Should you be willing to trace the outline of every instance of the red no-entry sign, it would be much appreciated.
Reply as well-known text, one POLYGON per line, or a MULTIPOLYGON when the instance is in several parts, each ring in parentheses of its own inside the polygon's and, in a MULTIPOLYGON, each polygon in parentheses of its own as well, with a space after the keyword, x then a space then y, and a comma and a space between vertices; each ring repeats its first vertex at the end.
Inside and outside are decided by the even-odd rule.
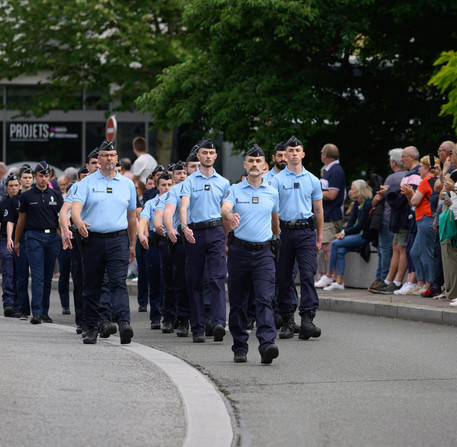
POLYGON ((112 117, 109 117, 106 124, 105 135, 107 140, 111 142, 115 140, 117 129, 117 122, 115 116, 110 116, 112 117))

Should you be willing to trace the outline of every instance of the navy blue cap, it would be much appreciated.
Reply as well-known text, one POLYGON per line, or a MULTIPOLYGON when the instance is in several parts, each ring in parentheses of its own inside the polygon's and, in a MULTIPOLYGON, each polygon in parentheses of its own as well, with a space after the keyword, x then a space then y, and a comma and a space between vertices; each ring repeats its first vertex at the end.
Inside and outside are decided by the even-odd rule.
POLYGON ((187 164, 189 162, 198 162, 199 160, 196 154, 191 152, 187 158, 186 160, 187 164))
POLYGON ((264 157, 265 155, 265 154, 262 148, 256 143, 248 150, 246 156, 257 157, 264 157))
POLYGON ((303 146, 303 143, 294 136, 291 136, 288 141, 284 144, 286 148, 287 147, 292 147, 303 146))
POLYGON ((162 179, 165 180, 171 180, 172 178, 170 174, 166 171, 164 172, 159 176, 158 180, 162 179))
POLYGON ((116 150, 112 142, 108 141, 109 140, 104 140, 98 149, 99 153, 101 151, 116 151, 116 150))
POLYGON ((43 160, 36 165, 35 169, 35 173, 48 174, 50 173, 50 169, 49 166, 46 161, 43 160))
POLYGON ((163 165, 160 164, 156 166, 154 170, 153 170, 151 174, 151 177, 152 179, 152 175, 153 177, 157 172, 162 171, 162 172, 166 170, 165 169, 163 165))
POLYGON ((216 149, 216 148, 211 139, 203 139, 198 143, 198 147, 197 151, 201 148, 212 149, 216 149))
POLYGON ((89 171, 86 166, 82 166, 78 171, 78 176, 84 174, 89 174, 89 171))
POLYGON ((99 151, 98 146, 91 151, 87 157, 86 161, 88 162, 90 158, 98 158, 98 155, 99 151))
POLYGON ((169 172, 173 171, 174 164, 172 163, 170 163, 165 170, 165 171, 169 172))
POLYGON ((21 166, 19 170, 20 175, 22 175, 24 173, 32 174, 33 172, 33 170, 29 164, 25 164, 21 166))
POLYGON ((282 140, 281 142, 275 145, 274 149, 274 153, 278 152, 279 151, 286 151, 286 146, 284 142, 282 140))
POLYGON ((19 179, 18 175, 14 173, 10 173, 12 174, 9 174, 5 182, 7 185, 8 183, 8 182, 12 181, 17 180, 19 179))
POLYGON ((172 168, 173 171, 181 170, 185 170, 185 163, 183 161, 179 161, 175 163, 172 168))

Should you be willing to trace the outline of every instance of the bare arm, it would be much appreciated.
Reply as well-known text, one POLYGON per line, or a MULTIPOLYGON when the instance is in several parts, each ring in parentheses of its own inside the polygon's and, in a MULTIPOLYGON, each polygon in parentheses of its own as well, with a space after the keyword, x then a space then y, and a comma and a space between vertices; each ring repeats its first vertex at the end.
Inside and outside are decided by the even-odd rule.
POLYGON ((19 241, 24 229, 25 225, 26 217, 27 213, 20 212, 16 228, 14 247, 16 255, 20 257, 20 245, 19 241))
POLYGON ((279 235, 280 233, 280 227, 278 213, 277 211, 276 213, 272 213, 272 231, 274 235, 279 235))
POLYGON ((9 252, 12 252, 14 248, 14 242, 12 239, 13 232, 14 228, 14 223, 12 222, 7 222, 7 248, 9 252))
POLYGON ((331 189, 323 191, 322 192, 323 196, 323 200, 330 201, 332 201, 336 199, 338 195, 339 191, 338 189, 331 189))
POLYGON ((416 191, 412 197, 410 198, 410 202, 411 206, 413 206, 417 207, 421 202, 424 197, 424 194, 417 190, 416 191))
POLYGON ((316 231, 317 235, 316 242, 316 246, 317 252, 319 252, 321 248, 322 243, 323 229, 324 220, 323 211, 322 200, 313 200, 313 204, 314 214, 316 218, 316 231))
POLYGON ((168 238, 174 243, 178 242, 177 241, 177 232, 175 228, 173 228, 173 217, 176 210, 176 206, 175 205, 171 203, 167 203, 164 210, 163 215, 163 220, 165 227, 167 231, 168 238))
POLYGON ((233 204, 225 200, 222 205, 221 212, 222 217, 224 226, 224 230, 225 228, 227 233, 232 229, 238 228, 240 217, 238 213, 232 213, 233 208, 233 204))
POLYGON ((185 236, 187 241, 190 243, 194 244, 195 243, 195 239, 192 230, 186 226, 187 224, 187 210, 190 203, 190 197, 184 195, 181 199, 181 203, 179 215, 182 228, 184 236, 185 236))
POLYGON ((79 202, 75 201, 74 200, 71 207, 71 211, 72 219, 76 226, 77 226, 78 230, 82 237, 87 238, 89 234, 87 228, 91 225, 88 223, 83 221, 81 217, 81 213, 83 206, 83 204, 79 202))
POLYGON ((60 228, 63 247, 64 250, 68 248, 72 249, 72 244, 71 240, 72 234, 69 228, 69 222, 70 224, 68 213, 71 208, 71 204, 68 202, 64 202, 61 209, 59 213, 59 222, 60 228))
POLYGON ((146 250, 149 248, 148 237, 149 233, 148 224, 148 219, 145 217, 140 217, 138 228, 138 232, 139 240, 141 244, 146 250))
POLYGON ((137 224, 136 209, 127 211, 128 231, 129 239, 130 243, 129 250, 129 263, 133 262, 135 258, 136 235, 137 233, 137 224))
POLYGON ((155 213, 153 221, 153 226, 156 230, 159 235, 163 236, 165 235, 164 231, 163 220, 163 210, 156 210, 155 213))

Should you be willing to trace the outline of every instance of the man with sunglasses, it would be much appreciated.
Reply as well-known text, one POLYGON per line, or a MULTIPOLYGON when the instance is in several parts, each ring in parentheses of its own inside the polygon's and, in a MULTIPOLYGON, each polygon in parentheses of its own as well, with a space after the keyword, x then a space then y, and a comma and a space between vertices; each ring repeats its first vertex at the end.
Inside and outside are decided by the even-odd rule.
POLYGON ((32 318, 30 322, 35 325, 43 322, 52 323, 52 319, 48 315, 52 282, 52 278, 56 260, 61 246, 61 240, 57 230, 59 226, 58 215, 63 203, 63 199, 60 191, 49 188, 50 168, 46 161, 41 161, 35 167, 35 186, 21 195, 20 202, 19 216, 15 235, 14 248, 17 256, 22 256, 20 239, 24 229, 26 233, 25 238, 27 249, 27 256, 30 267, 32 279, 32 318))
POLYGON ((118 158, 117 151, 111 142, 105 140, 100 147, 98 156, 100 169, 77 184, 71 211, 73 221, 83 239, 82 253, 84 280, 85 320, 87 331, 83 340, 83 344, 95 344, 98 336, 100 297, 104 274, 106 269, 110 286, 110 292, 114 313, 119 329, 121 344, 129 344, 133 335, 133 330, 130 324, 130 316, 129 299, 126 281, 128 265, 135 257, 135 247, 137 224, 136 216, 137 200, 135 187, 132 181, 120 175, 116 170, 118 158))

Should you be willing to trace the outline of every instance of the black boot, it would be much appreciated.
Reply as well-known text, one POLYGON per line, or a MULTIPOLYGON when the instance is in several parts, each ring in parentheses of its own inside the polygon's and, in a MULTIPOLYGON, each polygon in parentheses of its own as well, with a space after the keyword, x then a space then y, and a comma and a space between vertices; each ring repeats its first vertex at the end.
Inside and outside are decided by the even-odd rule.
POLYGON ((180 320, 179 323, 179 325, 176 331, 176 333, 178 337, 188 337, 189 329, 189 324, 188 320, 180 320))
POLYGON ((109 338, 110 336, 111 335, 116 333, 117 329, 115 324, 109 320, 103 320, 99 322, 99 332, 100 338, 109 338))
POLYGON ((123 344, 129 344, 131 341, 132 336, 133 338, 133 330, 128 321, 120 321, 118 324, 119 328, 120 338, 120 343, 123 344))
POLYGON ((98 335, 98 328, 95 328, 91 327, 93 328, 88 328, 83 339, 83 343, 86 344, 96 344, 98 335))
POLYGON ((286 339, 293 338, 294 336, 294 328, 295 324, 294 319, 294 314, 292 313, 290 314, 281 314, 283 322, 283 323, 279 337, 281 339, 286 339))
POLYGON ((299 337, 301 339, 307 340, 311 337, 318 338, 321 334, 321 329, 313 324, 313 320, 317 311, 311 310, 304 313, 301 318, 301 324, 300 328, 299 337))

